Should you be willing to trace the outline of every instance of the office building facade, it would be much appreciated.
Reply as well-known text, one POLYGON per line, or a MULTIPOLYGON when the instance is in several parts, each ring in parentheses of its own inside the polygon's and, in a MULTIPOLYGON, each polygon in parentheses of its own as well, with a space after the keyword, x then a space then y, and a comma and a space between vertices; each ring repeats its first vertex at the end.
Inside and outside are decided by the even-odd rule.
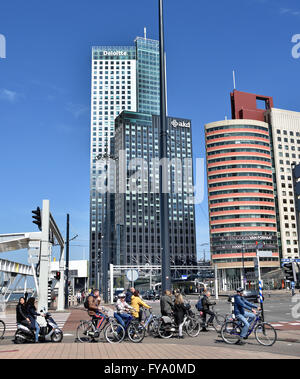
POLYGON ((264 241, 268 250, 272 252, 272 256, 268 258, 261 258, 261 266, 265 271, 279 266, 279 257, 277 241, 277 231, 275 201, 272 172, 271 150, 268 124, 261 121, 241 119, 243 120, 226 120, 212 123, 205 125, 208 188, 211 252, 213 263, 217 264, 220 277, 224 280, 228 278, 250 278, 254 268, 253 258, 256 257, 256 241, 264 241))
MULTIPOLYGON (((117 187, 119 192, 116 196, 116 212, 115 217, 117 241, 117 263, 126 265, 157 264, 161 264, 159 180, 159 131, 160 117, 147 114, 123 111, 117 118, 116 123, 115 148, 118 159, 117 172, 117 187), (123 177, 123 185, 119 184, 123 177)), ((193 174, 192 151, 191 120, 168 117, 169 144, 170 148, 168 157, 170 177, 168 179, 169 207, 170 245, 171 265, 196 265, 196 257, 195 213, 193 199, 193 174)))
POLYGON ((116 249, 114 231, 114 195, 105 193, 107 186, 113 187, 115 179, 113 175, 108 176, 108 184, 98 179, 107 168, 106 161, 108 157, 113 158, 115 153, 114 143, 115 119, 123 110, 134 111, 140 110, 147 114, 159 114, 159 90, 159 42, 151 39, 137 37, 132 46, 98 46, 92 48, 91 77, 91 122, 90 161, 90 261, 90 286, 100 285, 100 274, 103 261, 103 255, 110 255, 108 259, 115 256, 116 249))
POLYGON ((266 113, 266 118, 272 130, 273 139, 274 161, 274 170, 276 175, 277 189, 277 195, 279 218, 280 227, 281 255, 282 259, 290 259, 299 258, 299 242, 297 229, 296 210, 294 186, 292 167, 300 163, 300 113, 291 111, 273 108, 266 113))

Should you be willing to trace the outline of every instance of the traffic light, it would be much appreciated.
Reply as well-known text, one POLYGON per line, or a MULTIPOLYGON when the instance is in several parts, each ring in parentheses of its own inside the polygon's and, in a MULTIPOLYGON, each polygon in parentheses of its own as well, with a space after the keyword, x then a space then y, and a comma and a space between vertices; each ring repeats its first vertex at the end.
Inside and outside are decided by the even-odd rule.
POLYGON ((293 264, 295 263, 291 262, 289 263, 284 263, 283 266, 285 278, 285 280, 294 281, 294 273, 293 264))
POLYGON ((56 280, 60 280, 60 271, 57 271, 55 274, 55 278, 56 280))
POLYGON ((37 225, 40 231, 42 230, 42 224, 41 215, 41 211, 39 207, 37 207, 37 209, 32 211, 33 215, 33 217, 32 215, 33 220, 32 222, 37 225))

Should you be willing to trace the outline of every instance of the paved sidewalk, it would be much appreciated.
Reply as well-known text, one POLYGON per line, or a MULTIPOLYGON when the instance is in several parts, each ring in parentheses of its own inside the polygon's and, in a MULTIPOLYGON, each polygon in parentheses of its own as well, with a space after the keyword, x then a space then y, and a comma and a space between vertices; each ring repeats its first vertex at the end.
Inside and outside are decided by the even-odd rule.
POLYGON ((70 344, 62 343, 60 344, 44 344, 20 345, 12 348, 4 347, 0 347, 0 359, 125 359, 132 360, 132 356, 136 359, 171 359, 169 360, 179 359, 183 360, 188 359, 296 359, 300 359, 299 356, 284 355, 262 352, 235 350, 224 347, 193 346, 185 345, 180 346, 173 344, 168 344, 167 349, 165 344, 134 344, 130 343, 114 344, 115 345, 101 343, 89 344, 82 344, 76 343, 70 344))

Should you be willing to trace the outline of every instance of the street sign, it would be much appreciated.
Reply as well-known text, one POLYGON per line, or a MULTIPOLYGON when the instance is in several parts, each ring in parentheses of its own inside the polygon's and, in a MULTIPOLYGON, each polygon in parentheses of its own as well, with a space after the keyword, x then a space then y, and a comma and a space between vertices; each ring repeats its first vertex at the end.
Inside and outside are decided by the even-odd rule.
POLYGON ((129 269, 126 274, 127 278, 130 282, 133 282, 137 280, 139 276, 138 271, 133 269, 129 269))
POLYGON ((272 257, 273 255, 272 251, 266 251, 258 250, 257 253, 259 257, 272 257))

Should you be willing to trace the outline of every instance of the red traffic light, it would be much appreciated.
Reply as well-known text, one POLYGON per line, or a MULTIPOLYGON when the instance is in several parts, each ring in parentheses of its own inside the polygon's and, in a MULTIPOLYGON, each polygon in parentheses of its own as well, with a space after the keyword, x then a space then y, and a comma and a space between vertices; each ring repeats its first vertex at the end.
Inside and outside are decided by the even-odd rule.
POLYGON ((55 279, 60 280, 60 273, 58 270, 55 274, 55 279))

